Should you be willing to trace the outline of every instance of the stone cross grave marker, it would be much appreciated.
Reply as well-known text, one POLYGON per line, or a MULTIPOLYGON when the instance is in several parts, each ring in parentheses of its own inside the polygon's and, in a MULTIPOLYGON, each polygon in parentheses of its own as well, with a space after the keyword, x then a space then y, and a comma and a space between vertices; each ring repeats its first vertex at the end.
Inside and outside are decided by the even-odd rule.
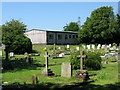
POLYGON ((14 52, 10 52, 10 57, 14 57, 14 52))
POLYGON ((62 77, 66 77, 70 78, 72 75, 71 64, 68 62, 63 62, 61 68, 61 75, 62 77))
POLYGON ((49 64, 48 66, 48 60, 49 56, 47 51, 44 56, 45 58, 45 68, 42 72, 41 75, 44 76, 53 76, 55 74, 50 70, 52 69, 48 68, 49 64))
POLYGON ((80 55, 76 57, 80 58, 80 70, 83 70, 83 60, 86 56, 85 54, 84 56, 84 51, 80 51, 80 55))
POLYGON ((80 58, 80 70, 77 70, 76 78, 78 78, 84 80, 88 80, 89 78, 89 76, 87 70, 83 70, 83 60, 86 56, 85 54, 84 56, 84 51, 81 51, 79 56, 77 57, 80 58))

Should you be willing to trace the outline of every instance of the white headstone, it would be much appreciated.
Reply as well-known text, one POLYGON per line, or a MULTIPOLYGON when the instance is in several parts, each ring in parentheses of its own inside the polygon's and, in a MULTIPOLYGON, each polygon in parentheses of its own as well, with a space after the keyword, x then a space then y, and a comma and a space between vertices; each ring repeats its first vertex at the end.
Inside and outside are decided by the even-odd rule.
POLYGON ((83 49, 86 49, 86 46, 84 45, 82 45, 83 49))
POLYGON ((105 45, 103 45, 102 44, 101 49, 105 49, 105 45))
POLYGON ((87 49, 90 49, 90 45, 87 45, 87 49))
POLYGON ((10 52, 10 57, 14 57, 14 52, 10 52))
POLYGON ((92 49, 95 49, 95 45, 92 45, 92 49))
POLYGON ((109 48, 113 45, 109 44, 109 48))
POLYGON ((59 51, 61 48, 62 47, 58 47, 59 51))
POLYGON ((77 48, 75 49, 79 51, 79 47, 75 47, 77 48))
POLYGON ((60 53, 59 56, 59 57, 63 57, 64 55, 64 53, 60 53))
POLYGON ((2 51, 0 51, 0 56, 2 56, 2 51))
POLYGON ((100 49, 100 46, 97 46, 97 49, 100 49))
POLYGON ((69 45, 67 45, 67 49, 69 49, 69 45))

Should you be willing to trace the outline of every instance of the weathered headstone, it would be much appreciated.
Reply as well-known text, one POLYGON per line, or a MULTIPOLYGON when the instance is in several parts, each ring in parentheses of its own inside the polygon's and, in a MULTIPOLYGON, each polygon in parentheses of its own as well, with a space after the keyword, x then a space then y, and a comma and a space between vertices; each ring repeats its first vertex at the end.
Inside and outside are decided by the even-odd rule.
POLYGON ((24 54, 24 58, 25 57, 27 64, 29 61, 29 55, 26 51, 24 54))
POLYGON ((72 75, 71 64, 68 62, 63 62, 61 68, 61 75, 62 77, 66 77, 70 78, 72 75))
POLYGON ((38 78, 34 73, 32 76, 32 84, 38 84, 38 78))
POLYGON ((14 52, 10 52, 10 57, 14 57, 14 52))

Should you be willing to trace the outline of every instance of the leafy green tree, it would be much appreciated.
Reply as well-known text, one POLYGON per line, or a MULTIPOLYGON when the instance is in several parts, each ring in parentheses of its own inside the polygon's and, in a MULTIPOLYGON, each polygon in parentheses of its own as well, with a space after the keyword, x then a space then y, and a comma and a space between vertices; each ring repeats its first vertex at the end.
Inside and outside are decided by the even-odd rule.
POLYGON ((74 22, 70 22, 72 23, 68 23, 70 24, 63 27, 64 29, 64 31, 78 31, 80 29, 78 23, 74 22))
POLYGON ((32 50, 32 44, 30 40, 26 37, 25 38, 24 33, 26 30, 26 25, 21 22, 18 20, 16 20, 12 19, 11 21, 7 22, 6 23, 2 25, 2 43, 5 44, 6 59, 7 61, 8 59, 8 53, 12 51, 16 53, 20 53, 29 52, 32 50))
POLYGON ((113 36, 114 38, 118 31, 116 28, 116 20, 114 15, 113 8, 111 7, 101 7, 95 10, 91 13, 90 18, 89 16, 84 24, 83 26, 82 24, 82 28, 83 29, 79 30, 78 38, 79 36, 79 41, 85 43, 112 43, 116 41, 114 39, 113 41, 113 36))

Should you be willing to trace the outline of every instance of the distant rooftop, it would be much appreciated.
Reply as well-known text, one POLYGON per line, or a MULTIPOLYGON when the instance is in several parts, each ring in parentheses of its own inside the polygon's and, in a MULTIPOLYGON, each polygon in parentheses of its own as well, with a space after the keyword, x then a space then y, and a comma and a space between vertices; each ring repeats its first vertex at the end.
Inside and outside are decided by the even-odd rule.
POLYGON ((54 32, 61 32, 66 33, 64 32, 69 33, 76 33, 78 32, 70 31, 66 31, 54 30, 45 30, 37 29, 34 29, 26 31, 27 32, 34 30, 41 31, 54 32))

